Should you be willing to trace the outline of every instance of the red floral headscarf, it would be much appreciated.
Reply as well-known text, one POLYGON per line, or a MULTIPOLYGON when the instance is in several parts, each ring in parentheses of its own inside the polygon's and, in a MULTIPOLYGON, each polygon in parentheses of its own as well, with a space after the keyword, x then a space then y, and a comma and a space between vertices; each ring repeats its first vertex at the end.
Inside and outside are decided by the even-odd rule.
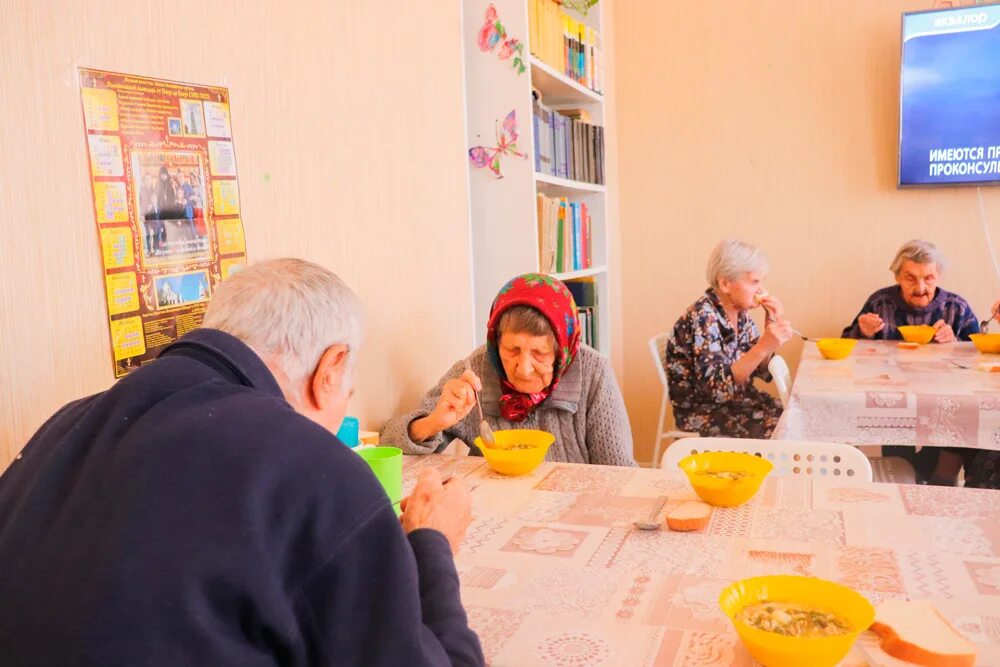
POLYGON ((578 351, 581 338, 577 316, 577 307, 571 293, 561 281, 545 275, 530 273, 518 276, 508 282, 499 292, 492 306, 487 331, 487 355, 501 379, 502 393, 500 401, 501 415, 510 422, 522 422, 541 403, 549 396, 556 387, 560 378, 570 366, 578 351), (502 315, 507 309, 520 305, 529 306, 537 310, 548 320, 556 339, 555 359, 551 384, 540 392, 528 394, 517 391, 508 380, 500 359, 498 341, 499 334, 498 327, 502 315))

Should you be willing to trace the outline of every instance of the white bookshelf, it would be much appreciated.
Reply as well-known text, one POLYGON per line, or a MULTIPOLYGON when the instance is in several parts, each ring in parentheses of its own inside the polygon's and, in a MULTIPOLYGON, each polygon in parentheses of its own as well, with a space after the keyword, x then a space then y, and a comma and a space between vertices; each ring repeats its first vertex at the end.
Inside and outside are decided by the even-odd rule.
POLYGON ((538 172, 534 172, 537 190, 542 192, 559 194, 561 196, 575 196, 581 193, 598 192, 602 193, 606 192, 606 187, 602 185, 572 180, 538 172))
MULTIPOLYGON (((500 60, 495 52, 482 52, 476 38, 484 22, 484 11, 489 2, 463 0, 463 33, 466 92, 466 125, 469 148, 479 145, 496 146, 495 129, 511 110, 516 111, 519 135, 517 145, 528 159, 501 158, 502 179, 496 179, 487 168, 478 168, 469 163, 470 212, 475 333, 476 344, 484 342, 489 310, 499 288, 516 274, 540 271, 536 194, 540 192, 552 197, 565 197, 586 203, 592 219, 591 235, 592 267, 551 275, 563 281, 590 279, 595 283, 597 295, 598 350, 609 356, 612 346, 610 322, 616 305, 609 302, 608 228, 617 222, 608 215, 605 185, 581 182, 535 172, 533 156, 536 139, 533 132, 532 89, 539 90, 544 104, 551 109, 585 109, 593 123, 604 125, 604 95, 577 83, 531 53, 527 0, 491 0, 509 35, 523 42, 526 72, 518 75, 508 60, 500 60)), ((573 16, 601 32, 603 3, 599 3, 585 17, 573 16)), ((605 131, 605 156, 615 147, 608 145, 605 131)))

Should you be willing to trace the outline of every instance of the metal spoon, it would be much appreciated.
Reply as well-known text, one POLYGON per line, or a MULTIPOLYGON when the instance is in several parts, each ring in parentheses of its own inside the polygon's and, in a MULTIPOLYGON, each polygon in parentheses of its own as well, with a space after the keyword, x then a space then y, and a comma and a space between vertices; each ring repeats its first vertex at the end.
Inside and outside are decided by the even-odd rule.
POLYGON ((984 320, 980 322, 980 327, 981 333, 988 333, 989 326, 993 318, 988 320, 984 320))
MULTIPOLYGON (((484 443, 490 446, 495 446, 495 440, 493 432, 489 424, 484 417, 477 391, 473 388, 474 397, 480 418, 479 428, 481 437, 484 443)), ((465 361, 466 370, 471 370, 471 366, 467 357, 465 361)))
POLYGON ((661 496, 647 520, 634 521, 634 525, 641 530, 659 530, 663 522, 657 521, 658 516, 662 510, 667 500, 667 496, 661 496))
MULTIPOLYGON (((762 303, 761 306, 764 310, 766 314, 766 319, 769 321, 777 321, 774 312, 766 306, 765 307, 762 303)), ((793 328, 790 330, 804 341, 809 342, 814 340, 806 336, 796 329, 793 328)))
POLYGON ((797 330, 793 328, 792 331, 795 335, 799 336, 803 341, 810 342, 815 340, 808 337, 803 334, 797 330))

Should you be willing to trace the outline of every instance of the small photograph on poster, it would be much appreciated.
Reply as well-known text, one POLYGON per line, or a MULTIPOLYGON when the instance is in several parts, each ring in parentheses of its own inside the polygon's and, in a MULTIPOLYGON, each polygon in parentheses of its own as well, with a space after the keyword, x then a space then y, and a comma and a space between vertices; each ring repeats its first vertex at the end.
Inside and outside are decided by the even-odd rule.
POLYGON ((180 107, 184 134, 190 136, 205 136, 205 123, 202 102, 182 99, 179 101, 180 107))
POLYGON ((167 119, 168 134, 173 135, 183 135, 182 129, 181 118, 171 117, 167 119))
POLYGON ((142 251, 145 264, 154 266, 182 261, 209 260, 211 254, 205 214, 205 175, 202 157, 199 153, 176 151, 132 152, 132 174, 142 240, 142 251))
POLYGON ((154 277, 154 283, 157 309, 172 308, 207 301, 210 296, 209 289, 210 281, 207 270, 154 277))

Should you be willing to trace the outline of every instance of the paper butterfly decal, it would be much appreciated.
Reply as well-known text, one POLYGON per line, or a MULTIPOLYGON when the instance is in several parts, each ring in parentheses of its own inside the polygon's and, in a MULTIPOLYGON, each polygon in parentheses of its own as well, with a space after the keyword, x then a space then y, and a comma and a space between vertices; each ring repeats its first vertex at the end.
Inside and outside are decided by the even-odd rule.
POLYGON ((518 39, 508 38, 505 26, 498 19, 498 15, 494 5, 490 3, 486 10, 484 23, 478 34, 478 45, 482 52, 492 52, 501 43, 500 49, 497 53, 499 60, 506 60, 514 56, 512 66, 519 75, 526 71, 523 59, 523 45, 518 39))
POLYGON ((470 149, 469 154, 472 163, 478 167, 488 167, 498 179, 503 177, 500 168, 500 158, 502 154, 514 158, 527 159, 527 154, 517 151, 516 142, 518 138, 516 116, 516 110, 512 110, 503 121, 502 126, 498 125, 496 132, 497 144, 496 148, 489 148, 482 146, 477 146, 470 149))

